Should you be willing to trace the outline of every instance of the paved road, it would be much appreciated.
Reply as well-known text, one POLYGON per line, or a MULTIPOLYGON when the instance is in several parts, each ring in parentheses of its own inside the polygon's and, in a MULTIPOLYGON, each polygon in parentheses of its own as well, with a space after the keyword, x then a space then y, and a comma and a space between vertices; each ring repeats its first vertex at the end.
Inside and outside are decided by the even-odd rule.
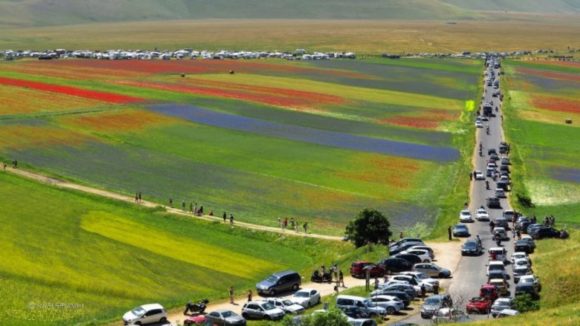
MULTIPOLYGON (((470 298, 478 296, 480 286, 487 282, 486 271, 486 266, 488 262, 488 256, 486 251, 481 257, 467 256, 460 258, 458 266, 450 284, 449 291, 456 303, 464 306, 470 298)), ((485 173, 488 159, 487 150, 491 148, 498 150, 500 142, 504 141, 504 135, 502 125, 502 104, 499 97, 492 96, 496 89, 484 83, 484 92, 481 103, 492 103, 494 108, 497 106, 499 111, 495 117, 490 118, 488 122, 484 122, 484 128, 477 128, 476 135, 476 143, 474 148, 473 161, 474 170, 478 170, 485 173), (483 151, 483 156, 479 156, 479 143, 481 143, 483 151), (485 130, 489 127, 489 135, 485 130)), ((487 197, 494 197, 495 187, 495 182, 488 176, 490 190, 486 189, 485 181, 471 181, 469 209, 474 216, 477 209, 486 205, 487 197)), ((472 238, 479 234, 485 251, 495 246, 488 222, 475 222, 468 225, 472 238)), ((501 216, 504 210, 511 209, 508 199, 501 199, 502 209, 487 209, 491 220, 501 216)), ((431 324, 430 320, 423 320, 418 314, 406 319, 405 322, 420 324, 431 324)), ((502 245, 507 249, 509 257, 513 251, 512 241, 505 241, 502 245)), ((472 319, 487 319, 488 315, 470 315, 472 319)), ((513 279, 510 279, 510 292, 514 289, 513 279)), ((500 69, 493 69, 495 75, 499 77, 500 69)), ((511 275, 511 265, 506 270, 511 275)), ((458 207, 457 212, 459 218, 459 212, 463 207, 458 207)), ((460 251, 456 251, 455 255, 461 255, 460 251)))

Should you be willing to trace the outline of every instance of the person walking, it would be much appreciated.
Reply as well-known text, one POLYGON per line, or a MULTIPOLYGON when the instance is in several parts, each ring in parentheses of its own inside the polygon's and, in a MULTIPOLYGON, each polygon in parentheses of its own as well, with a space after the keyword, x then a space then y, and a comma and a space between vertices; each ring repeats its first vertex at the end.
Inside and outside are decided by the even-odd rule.
POLYGON ((247 298, 247 302, 251 302, 252 300, 252 298, 253 294, 251 289, 249 290, 248 291, 247 298))
POLYGON ((377 290, 379 289, 379 281, 378 277, 376 277, 374 283, 374 289, 377 290))
POLYGON ((400 235, 400 239, 403 239, 404 235, 402 231, 401 230, 399 237, 400 235))
POLYGON ((169 203, 170 207, 173 207, 173 199, 171 198, 169 198, 169 203))
POLYGON ((426 289, 424 284, 421 284, 421 297, 424 298, 426 297, 426 289))
POLYGON ((182 210, 185 211, 186 209, 186 205, 185 201, 182 201, 182 210))
POLYGON ((341 287, 346 288, 344 281, 344 276, 342 270, 339 270, 338 278, 340 286, 343 286, 341 287))
POLYGON ((307 232, 308 226, 308 222, 304 222, 303 227, 305 235, 307 232))
POLYGON ((224 224, 225 222, 226 224, 227 218, 227 213, 224 211, 222 216, 224 224))
POLYGON ((138 201, 141 202, 142 202, 142 192, 138 192, 138 201))
POLYGON ((193 208, 193 204, 194 203, 190 202, 189 209, 192 214, 194 213, 193 208))
POLYGON ((230 225, 232 225, 233 227, 234 223, 234 218, 233 214, 230 214, 230 225))
POLYGON ((439 293, 439 287, 438 283, 434 283, 433 286, 433 294, 438 295, 439 293))
POLYGON ((452 229, 450 225, 448 228, 448 238, 450 242, 452 239, 452 229))
POLYGON ((234 287, 232 286, 230 286, 229 291, 230 304, 235 304, 234 299, 234 287))

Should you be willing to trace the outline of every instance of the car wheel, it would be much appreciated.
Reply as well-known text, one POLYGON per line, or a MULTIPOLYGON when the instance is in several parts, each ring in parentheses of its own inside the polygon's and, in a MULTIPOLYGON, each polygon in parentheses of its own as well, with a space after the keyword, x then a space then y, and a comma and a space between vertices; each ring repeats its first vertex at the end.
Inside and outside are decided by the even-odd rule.
POLYGON ((166 323, 167 322, 167 318, 166 317, 162 317, 159 321, 159 323, 166 323))
POLYGON ((249 317, 247 313, 242 313, 242 317, 245 319, 249 319, 249 317))
POLYGON ((293 292, 294 291, 297 291, 299 288, 298 284, 294 284, 292 287, 293 292))
POLYGON ((270 293, 271 296, 275 296, 276 294, 276 290, 271 290, 270 293))
POLYGON ((395 313, 395 309, 392 307, 387 307, 387 310, 386 308, 387 315, 393 315, 395 313))

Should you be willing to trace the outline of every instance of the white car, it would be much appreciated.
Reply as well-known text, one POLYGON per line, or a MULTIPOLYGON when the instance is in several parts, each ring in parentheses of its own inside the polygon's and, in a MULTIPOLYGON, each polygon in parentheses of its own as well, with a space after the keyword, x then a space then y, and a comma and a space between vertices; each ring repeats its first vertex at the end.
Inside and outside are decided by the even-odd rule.
POLYGON ((478 128, 482 128, 484 127, 482 121, 480 120, 476 120, 475 122, 475 126, 478 128))
POLYGON ((313 289, 302 289, 298 291, 291 297, 291 301, 304 307, 304 308, 308 308, 320 303, 321 302, 321 298, 320 294, 317 290, 313 289))
POLYGON ((539 278, 532 274, 533 275, 527 275, 521 276, 517 284, 531 284, 535 286, 539 293, 541 290, 541 284, 539 278))
POLYGON ((418 281, 419 285, 424 285, 426 289, 426 291, 431 292, 432 292, 435 285, 439 286, 439 281, 436 279, 430 277, 426 274, 421 272, 413 271, 405 271, 400 273, 400 275, 408 275, 412 276, 418 281))
POLYGON ((525 259, 529 261, 529 257, 528 257, 527 253, 523 252, 514 252, 511 256, 511 260, 512 264, 515 263, 516 260, 521 259, 525 259))
POLYGON ((393 296, 385 295, 379 295, 370 298, 371 302, 372 302, 378 306, 385 308, 388 315, 392 315, 397 312, 404 308, 404 303, 398 298, 393 296))
POLYGON ((495 190, 495 196, 498 198, 506 198, 506 194, 504 190, 499 188, 495 190))
POLYGON ((519 313, 517 310, 511 309, 504 309, 499 313, 497 317, 500 318, 509 317, 519 315, 519 313))
POLYGON ((270 298, 265 301, 270 303, 284 311, 285 313, 296 314, 300 314, 304 312, 305 308, 301 305, 295 303, 287 299, 274 298, 270 298))
POLYGON ((521 267, 519 268, 527 267, 525 268, 530 268, 530 262, 529 260, 524 258, 519 258, 521 259, 515 259, 513 264, 514 268, 521 267))
POLYGON ((479 221, 489 221, 489 214, 485 208, 482 207, 478 209, 476 213, 476 219, 479 221))
POLYGON ((418 256, 421 260, 421 262, 431 262, 431 258, 430 254, 427 250, 415 249, 409 249, 407 250, 402 252, 402 254, 412 254, 418 256))
POLYGON ((135 308, 127 312, 123 315, 123 319, 124 325, 141 325, 155 323, 165 323, 167 320, 167 314, 163 306, 157 303, 152 304, 145 304, 135 308))
POLYGON ((483 172, 478 170, 476 170, 474 174, 475 178, 475 180, 485 180, 485 176, 483 172))
POLYGON ((497 299, 496 299, 491 307, 490 313, 494 318, 498 316, 502 310, 506 309, 511 309, 513 306, 513 299, 509 297, 502 297, 497 299))
MULTIPOLYGON (((416 278, 416 276, 412 275, 398 274, 400 275, 395 275, 390 277, 389 282, 386 283, 392 282, 392 283, 388 285, 395 284, 398 282, 402 282, 406 284, 412 285, 415 290, 417 294, 421 293, 421 287, 424 283, 422 281, 416 278)), ((432 284, 428 284, 426 283, 424 284, 426 291, 432 291, 432 284)))
POLYGON ((503 262, 501 261, 490 261, 487 267, 486 276, 489 276, 489 271, 495 270, 499 270, 505 272, 505 266, 503 262))
POLYGON ((424 250, 429 252, 429 257, 432 259, 434 259, 434 252, 432 248, 428 246, 422 245, 417 245, 408 249, 408 250, 412 250, 417 249, 424 250))
POLYGON ((463 223, 469 222, 473 222, 473 220, 471 212, 469 210, 465 209, 466 210, 462 210, 459 215, 459 221, 463 223))

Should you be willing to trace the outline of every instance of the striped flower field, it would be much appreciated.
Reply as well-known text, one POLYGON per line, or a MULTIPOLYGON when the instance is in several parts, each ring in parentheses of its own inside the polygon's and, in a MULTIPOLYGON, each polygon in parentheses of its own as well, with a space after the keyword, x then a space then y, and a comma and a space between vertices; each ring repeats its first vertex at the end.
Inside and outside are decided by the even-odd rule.
POLYGON ((129 194, 141 191, 150 199, 165 203, 171 198, 176 203, 196 203, 219 214, 224 211, 235 213, 238 219, 268 225, 276 225, 278 217, 291 217, 309 223, 315 232, 341 234, 344 224, 363 207, 375 207, 386 212, 398 228, 422 224, 433 225, 438 213, 438 201, 443 201, 456 180, 464 143, 460 140, 466 132, 469 110, 477 96, 480 63, 474 61, 411 59, 388 61, 373 59, 364 61, 288 62, 274 60, 236 61, 185 60, 181 61, 120 61, 64 60, 47 62, 27 61, 0 64, 0 84, 12 90, 1 92, 6 99, 0 112, 11 119, 0 119, 0 155, 57 175, 129 194), (20 103, 11 99, 12 92, 25 94, 30 100, 20 103))

